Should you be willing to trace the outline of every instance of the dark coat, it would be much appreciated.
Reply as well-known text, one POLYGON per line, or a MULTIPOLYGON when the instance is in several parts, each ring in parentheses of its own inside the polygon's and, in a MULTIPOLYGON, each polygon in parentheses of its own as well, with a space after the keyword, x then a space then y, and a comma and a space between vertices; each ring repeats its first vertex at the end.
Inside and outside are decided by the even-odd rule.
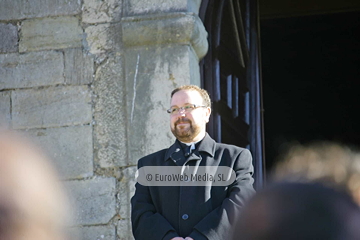
MULTIPOLYGON (((136 240, 150 239, 151 240, 168 240, 177 236, 185 237, 189 236, 196 240, 204 239, 215 240, 223 240, 228 239, 228 234, 231 232, 235 219, 244 203, 248 199, 255 193, 253 186, 254 181, 252 177, 253 172, 252 157, 250 151, 246 149, 231 145, 217 143, 207 134, 198 147, 186 161, 185 164, 200 166, 225 166, 230 167, 236 172, 236 179, 234 183, 228 186, 146 186, 136 183, 136 188, 135 193, 131 200, 131 205, 132 209, 131 216, 133 233, 136 240)), ((138 168, 145 166, 176 166, 176 160, 182 161, 184 156, 177 140, 170 148, 162 150, 144 157, 138 161, 138 168)))

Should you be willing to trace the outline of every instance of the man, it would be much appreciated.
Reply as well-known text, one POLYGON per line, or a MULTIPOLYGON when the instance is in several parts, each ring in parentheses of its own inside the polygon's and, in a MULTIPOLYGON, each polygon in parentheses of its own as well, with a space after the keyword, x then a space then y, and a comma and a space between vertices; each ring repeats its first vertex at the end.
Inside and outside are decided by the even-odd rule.
POLYGON ((131 200, 132 208, 131 216, 133 233, 136 240, 148 239, 155 240, 206 240, 218 240, 227 239, 240 209, 246 200, 254 194, 252 174, 253 170, 251 153, 246 149, 231 145, 216 143, 206 132, 206 124, 209 120, 211 112, 211 102, 208 94, 205 90, 193 85, 186 85, 175 89, 171 94, 170 121, 171 131, 177 139, 173 145, 168 148, 149 155, 139 160, 138 168, 149 166, 163 166, 167 167, 182 166, 208 166, 217 167, 222 166, 229 167, 235 171, 236 179, 232 184, 225 186, 214 186, 210 185, 202 186, 145 186, 137 183, 135 193, 131 200), (187 152, 186 146, 189 146, 191 152, 187 152))

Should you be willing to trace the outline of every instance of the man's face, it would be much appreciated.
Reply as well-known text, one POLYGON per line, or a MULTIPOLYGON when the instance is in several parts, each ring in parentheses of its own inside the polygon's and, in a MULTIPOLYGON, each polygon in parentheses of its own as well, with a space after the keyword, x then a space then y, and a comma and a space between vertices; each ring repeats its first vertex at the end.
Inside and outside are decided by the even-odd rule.
MULTIPOLYGON (((206 124, 209 120, 211 109, 208 107, 199 107, 187 112, 183 110, 175 114, 171 114, 171 119, 170 124, 171 130, 175 137, 179 140, 183 142, 195 142, 200 140, 204 137, 206 129, 206 124)), ((203 106, 203 100, 199 92, 192 90, 181 90, 174 94, 171 100, 171 107, 183 107, 188 104, 194 104, 199 106, 203 106)))

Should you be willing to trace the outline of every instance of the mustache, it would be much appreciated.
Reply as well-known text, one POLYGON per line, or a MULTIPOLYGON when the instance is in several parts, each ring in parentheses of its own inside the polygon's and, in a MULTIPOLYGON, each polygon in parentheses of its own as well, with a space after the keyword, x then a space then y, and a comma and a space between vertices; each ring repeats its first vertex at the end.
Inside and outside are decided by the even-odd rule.
POLYGON ((175 125, 182 123, 187 123, 191 124, 191 121, 190 120, 186 118, 181 118, 183 119, 178 119, 175 123, 175 125))

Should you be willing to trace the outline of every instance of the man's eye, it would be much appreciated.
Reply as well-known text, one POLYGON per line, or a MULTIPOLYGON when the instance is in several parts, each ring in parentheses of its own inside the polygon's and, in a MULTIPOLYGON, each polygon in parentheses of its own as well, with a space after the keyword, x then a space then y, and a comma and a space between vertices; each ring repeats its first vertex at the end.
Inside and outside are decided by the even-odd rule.
POLYGON ((186 110, 189 110, 193 108, 193 106, 191 105, 186 105, 188 106, 184 106, 185 111, 186 110))
POLYGON ((177 111, 179 109, 177 108, 171 108, 171 112, 173 113, 177 111))

